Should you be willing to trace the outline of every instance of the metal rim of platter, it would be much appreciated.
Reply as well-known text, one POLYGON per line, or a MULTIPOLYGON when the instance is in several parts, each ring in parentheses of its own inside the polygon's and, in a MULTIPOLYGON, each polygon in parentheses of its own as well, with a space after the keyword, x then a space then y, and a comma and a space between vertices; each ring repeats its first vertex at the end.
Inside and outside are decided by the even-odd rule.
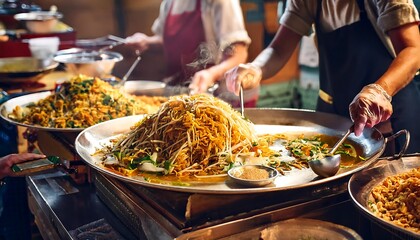
POLYGON ((12 69, 10 70, 3 70, 5 69, 0 70, 0 82, 5 83, 13 83, 32 82, 40 79, 43 75, 48 73, 52 71, 58 67, 59 63, 54 61, 44 63, 32 57, 13 57, 7 58, 0 59, 0 65, 9 64, 15 64, 20 66, 17 70, 12 69), (28 67, 28 69, 21 69, 23 65, 28 67))
POLYGON ((77 48, 72 48, 70 49, 62 50, 58 51, 54 57, 54 61, 61 63, 65 63, 82 64, 97 62, 102 61, 110 61, 117 62, 122 61, 123 57, 120 53, 116 52, 105 51, 101 52, 93 50, 89 50, 77 48))
MULTIPOLYGON (((144 116, 131 116, 112 120, 95 125, 85 129, 77 136, 75 143, 76 150, 79 155, 89 165, 100 172, 112 177, 128 182, 148 187, 181 192, 215 194, 244 194, 297 189, 322 184, 343 178, 361 170, 373 164, 384 151, 387 138, 384 138, 380 132, 374 128, 370 129, 365 129, 361 137, 356 137, 352 134, 349 138, 360 146, 363 150, 363 157, 367 159, 354 167, 342 169, 334 176, 326 178, 319 178, 313 171, 309 169, 290 171, 284 176, 280 176, 272 184, 265 187, 251 188, 242 187, 230 184, 229 181, 216 184, 192 184, 188 186, 149 182, 139 177, 127 177, 105 169, 100 166, 100 158, 91 155, 111 138, 128 131, 130 127, 140 120, 144 116)), ((317 133, 340 136, 352 123, 348 120, 336 115, 311 111, 288 109, 263 109, 246 109, 246 116, 259 127, 261 127, 259 133, 287 132, 317 133)))
POLYGON ((32 104, 38 101, 47 97, 54 93, 51 91, 42 91, 44 92, 33 93, 17 97, 10 99, 3 103, 0 107, 0 117, 11 124, 21 126, 38 130, 56 132, 80 132, 85 128, 60 128, 44 127, 35 125, 25 124, 17 121, 8 117, 8 114, 13 111, 16 106, 27 106, 28 104, 32 104))
POLYGON ((351 198, 354 204, 359 210, 361 212, 371 220, 378 224, 395 236, 402 239, 420 239, 420 234, 410 231, 377 216, 370 210, 369 203, 370 196, 372 189, 383 181, 386 177, 396 175, 420 167, 420 162, 417 157, 412 158, 408 157, 405 157, 396 161, 382 163, 375 167, 363 170, 353 175, 348 182, 348 190, 351 198))

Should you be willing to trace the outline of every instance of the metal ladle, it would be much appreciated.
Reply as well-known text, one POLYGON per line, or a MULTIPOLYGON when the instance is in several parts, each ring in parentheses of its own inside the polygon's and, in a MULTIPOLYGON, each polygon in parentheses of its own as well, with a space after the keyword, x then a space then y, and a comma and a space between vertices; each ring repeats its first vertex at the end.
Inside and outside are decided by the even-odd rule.
POLYGON ((118 87, 123 87, 125 83, 128 79, 128 78, 131 74, 134 69, 137 65, 140 60, 141 60, 141 56, 139 51, 137 49, 136 52, 137 57, 127 72, 123 77, 121 81, 114 85, 115 87, 120 88, 118 87))
POLYGON ((341 154, 337 154, 333 155, 334 153, 338 148, 347 138, 354 130, 354 125, 352 125, 347 131, 332 148, 329 152, 329 156, 326 157, 322 159, 318 159, 312 160, 308 162, 311 169, 318 175, 322 177, 329 177, 335 175, 338 171, 340 167, 341 158, 341 154))
POLYGON ((241 84, 240 89, 240 93, 239 91, 240 99, 240 109, 242 117, 245 117, 244 112, 244 103, 243 88, 241 84))

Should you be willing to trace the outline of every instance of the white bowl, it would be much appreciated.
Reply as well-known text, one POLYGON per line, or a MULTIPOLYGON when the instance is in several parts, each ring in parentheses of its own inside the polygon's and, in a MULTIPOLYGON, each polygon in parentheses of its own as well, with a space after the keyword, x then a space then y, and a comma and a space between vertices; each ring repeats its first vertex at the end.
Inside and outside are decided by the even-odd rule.
POLYGON ((58 50, 60 41, 58 37, 46 37, 44 38, 33 38, 28 40, 29 46, 29 48, 33 57, 42 60, 52 59, 58 50))

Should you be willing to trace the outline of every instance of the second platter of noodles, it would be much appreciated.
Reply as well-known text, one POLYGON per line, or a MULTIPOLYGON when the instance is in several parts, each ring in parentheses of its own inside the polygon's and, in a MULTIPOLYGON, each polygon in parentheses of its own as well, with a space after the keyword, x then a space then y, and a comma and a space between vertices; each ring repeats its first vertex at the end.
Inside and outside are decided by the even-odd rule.
POLYGON ((55 91, 47 91, 29 94, 13 98, 4 103, 0 108, 1 117, 12 124, 49 131, 74 131, 79 132, 85 128, 96 124, 121 117, 142 114, 148 114, 156 111, 163 102, 167 101, 167 97, 136 96, 128 94, 113 86, 107 82, 98 78, 81 75, 77 75, 56 86, 55 91))
POLYGON ((319 178, 308 166, 308 161, 325 157, 339 136, 326 134, 318 128, 289 126, 273 124, 255 124, 225 102, 209 95, 202 94, 190 96, 174 96, 160 106, 159 110, 152 114, 119 118, 95 125, 86 129, 79 134, 76 140, 76 151, 87 163, 101 172, 123 180, 148 186, 192 192, 232 192, 267 191, 280 188, 292 188, 296 186, 309 185, 336 179, 359 169, 369 162, 366 154, 360 145, 350 139, 336 151, 342 155, 341 169, 337 175, 326 179, 319 178), (236 165, 267 165, 278 170, 280 175, 272 184, 262 188, 250 190, 230 183, 227 177, 227 171, 236 165))

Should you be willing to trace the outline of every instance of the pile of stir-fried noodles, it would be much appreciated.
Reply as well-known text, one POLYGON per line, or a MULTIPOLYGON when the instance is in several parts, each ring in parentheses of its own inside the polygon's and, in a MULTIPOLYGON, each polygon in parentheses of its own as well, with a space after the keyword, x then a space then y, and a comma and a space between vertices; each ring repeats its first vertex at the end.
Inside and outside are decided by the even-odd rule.
POLYGON ((85 128, 104 121, 130 115, 151 113, 156 111, 162 102, 168 100, 162 97, 155 102, 146 102, 134 96, 129 96, 120 91, 101 79, 82 75, 78 75, 63 83, 55 92, 44 99, 30 105, 24 107, 16 106, 12 113, 7 116, 24 124, 55 128, 85 128))
POLYGON ((130 131, 111 140, 111 144, 105 146, 97 152, 102 154, 103 165, 129 176, 135 174, 139 170, 145 172, 158 172, 164 175, 174 175, 179 177, 192 176, 200 178, 223 175, 232 167, 239 164, 259 164, 271 166, 283 173, 294 168, 302 169, 308 167, 308 161, 325 156, 329 151, 328 145, 321 141, 319 137, 306 138, 302 137, 294 137, 291 141, 283 134, 269 134, 262 136, 257 136, 253 123, 243 117, 227 103, 211 95, 178 96, 172 97, 155 113, 147 116, 135 125, 131 127, 130 131), (283 144, 284 152, 272 149, 272 145, 279 141, 283 144))
POLYGON ((141 121, 127 134, 117 139, 114 145, 106 150, 113 159, 107 159, 111 161, 117 159, 120 165, 128 169, 136 169, 138 165, 143 165, 147 163, 152 163, 156 170, 164 170, 168 174, 174 173, 179 176, 192 175, 216 175, 227 171, 232 162, 231 155, 243 151, 247 152, 252 145, 252 141, 256 139, 252 123, 242 118, 238 112, 232 109, 230 105, 212 96, 206 95, 195 95, 193 96, 179 96, 171 97, 167 102, 163 104, 157 112, 146 117, 141 121))
POLYGON ((420 168, 417 168, 410 171, 387 177, 379 184, 372 189, 369 205, 374 214, 379 217, 391 222, 405 229, 419 233, 420 233, 420 168))

